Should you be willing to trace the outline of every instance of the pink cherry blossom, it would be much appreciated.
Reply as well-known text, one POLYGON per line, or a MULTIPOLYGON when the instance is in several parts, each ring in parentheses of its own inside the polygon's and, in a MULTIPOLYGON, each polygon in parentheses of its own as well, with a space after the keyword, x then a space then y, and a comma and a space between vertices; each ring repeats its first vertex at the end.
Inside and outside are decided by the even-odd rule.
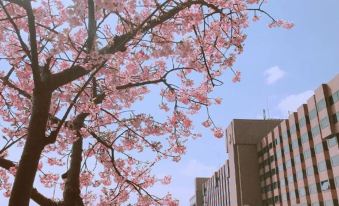
POLYGON ((224 135, 223 130, 220 128, 215 128, 214 130, 213 128, 214 136, 217 138, 222 138, 224 135))
MULTIPOLYGON (((274 22, 269 27, 293 28, 293 24, 284 20, 277 20, 263 10, 264 6, 257 0, 245 0, 167 1, 145 0, 140 1, 78 0, 69 1, 55 0, 23 1, 0 1, 0 53, 3 69, 0 73, 0 116, 3 122, 1 132, 10 147, 0 153, 0 158, 17 157, 21 154, 11 154, 26 148, 22 161, 14 158, 13 166, 0 169, 0 189, 6 198, 10 196, 11 205, 23 205, 37 195, 31 195, 35 190, 22 190, 22 186, 29 181, 29 188, 37 187, 33 184, 35 176, 44 187, 51 188, 57 193, 70 195, 69 188, 79 192, 76 198, 64 198, 68 201, 82 200, 84 205, 124 205, 134 200, 133 205, 159 205, 174 206, 180 204, 169 193, 155 199, 148 190, 157 183, 170 184, 171 177, 157 178, 151 169, 163 159, 180 160, 187 150, 186 140, 202 136, 195 127, 193 119, 195 114, 204 115, 202 125, 210 128, 215 137, 223 138, 223 130, 215 125, 209 107, 222 102, 220 97, 211 97, 215 88, 221 85, 224 72, 234 72, 233 82, 240 82, 240 72, 232 69, 238 55, 243 52, 247 26, 252 15, 254 21, 266 17, 274 22), (150 105, 155 105, 153 112, 149 112, 150 105), (19 182, 12 187, 15 177, 19 182), (149 101, 148 96, 157 97, 149 101), (19 178, 24 174, 27 179, 19 178)), ((46 193, 47 198, 54 202, 51 194, 46 193)), ((64 205, 78 205, 72 201, 64 205)))

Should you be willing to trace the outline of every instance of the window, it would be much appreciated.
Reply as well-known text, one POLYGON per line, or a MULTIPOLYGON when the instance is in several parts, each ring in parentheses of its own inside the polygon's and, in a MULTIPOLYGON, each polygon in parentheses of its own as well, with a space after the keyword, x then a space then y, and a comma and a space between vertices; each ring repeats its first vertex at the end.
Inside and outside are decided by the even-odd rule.
POLYGON ((293 125, 290 127, 290 133, 291 135, 294 134, 298 129, 299 131, 299 125, 297 124, 293 125))
POLYGON ((283 147, 284 154, 285 153, 289 153, 290 151, 289 145, 287 145, 283 147))
POLYGON ((332 147, 336 145, 337 145, 337 137, 335 136, 327 140, 327 144, 328 148, 332 147))
POLYGON ((320 129, 318 125, 314 127, 311 129, 312 136, 315 137, 319 134, 320 134, 320 129))
POLYGON ((318 163, 318 172, 322 172, 327 170, 326 163, 325 161, 322 161, 318 163))
POLYGON ((321 182, 320 186, 321 184, 321 189, 322 191, 326 191, 326 190, 330 189, 330 184, 329 180, 328 180, 321 181, 321 182))
POLYGON ((281 151, 282 150, 278 149, 276 151, 276 158, 279 159, 282 155, 281 151))
POLYGON ((338 100, 339 102, 339 90, 335 92, 330 96, 330 103, 331 105, 337 102, 338 100))
POLYGON ((282 132, 282 139, 288 139, 288 133, 289 132, 286 131, 282 132))
POLYGON ((325 99, 322 99, 316 103, 317 110, 320 111, 325 108, 326 108, 326 103, 325 99))
POLYGON ((303 117, 299 119, 299 127, 302 128, 306 123, 306 119, 307 118, 303 117))
POLYGON ((284 169, 283 165, 278 165, 278 171, 283 171, 284 169))
POLYGON ((311 184, 310 186, 309 184, 308 191, 309 189, 309 194, 313 194, 317 193, 317 185, 315 184, 311 184))
POLYGON ((322 143, 318 143, 320 144, 315 145, 314 150, 316 154, 318 154, 322 152, 323 152, 323 147, 322 143))
POLYGON ((305 188, 299 188, 298 190, 300 198, 301 197, 302 197, 306 195, 306 191, 305 188))
POLYGON ((298 148, 299 146, 299 144, 298 139, 296 139, 292 141, 292 149, 298 148))
POLYGON ((289 195, 290 193, 290 198, 293 199, 295 199, 296 195, 295 191, 290 191, 289 195))
POLYGON ((332 200, 327 200, 324 202, 324 206, 334 206, 334 204, 332 200))
POLYGON ((338 112, 332 115, 333 120, 333 123, 337 123, 339 120, 339 112, 338 112))
POLYGON ((300 138, 302 143, 304 143, 308 141, 309 137, 308 138, 308 133, 303 134, 300 138))
POLYGON ((293 183, 294 181, 293 175, 291 175, 287 177, 289 183, 293 183))
POLYGON ((331 161, 332 167, 334 167, 339 166, 339 155, 337 155, 332 157, 331 156, 331 161))
POLYGON ((287 199, 287 195, 286 194, 282 194, 281 196, 281 200, 284 201, 288 200, 287 199))
MULTIPOLYGON (((281 178, 280 181, 280 186, 283 187, 287 184, 286 183, 285 178, 281 178)), ((339 176, 338 179, 339 181, 339 176)))
POLYGON ((315 119, 313 118, 317 117, 317 112, 315 107, 314 109, 313 109, 309 112, 309 116, 310 120, 315 119))
POLYGON ((311 156, 311 151, 309 150, 303 152, 304 159, 307 159, 311 157, 312 155, 311 156))
POLYGON ((320 124, 321 129, 324 129, 329 126, 329 118, 327 117, 323 117, 325 118, 321 119, 320 124))
POLYGON ((296 179, 299 180, 303 179, 303 170, 299 170, 301 171, 297 171, 296 174, 296 179))
POLYGON ((334 183, 335 181, 336 188, 339 188, 339 176, 338 176, 334 178, 334 183))
POLYGON ((290 168, 292 165, 292 164, 291 160, 287 160, 285 164, 286 166, 286 168, 290 168))
POLYGON ((312 205, 310 206, 320 206, 319 202, 316 202, 312 203, 312 205))
POLYGON ((301 156, 300 155, 296 155, 294 158, 295 165, 296 164, 297 164, 301 163, 301 156))
POLYGON ((307 176, 311 176, 314 175, 314 170, 313 166, 306 168, 306 174, 307 176))

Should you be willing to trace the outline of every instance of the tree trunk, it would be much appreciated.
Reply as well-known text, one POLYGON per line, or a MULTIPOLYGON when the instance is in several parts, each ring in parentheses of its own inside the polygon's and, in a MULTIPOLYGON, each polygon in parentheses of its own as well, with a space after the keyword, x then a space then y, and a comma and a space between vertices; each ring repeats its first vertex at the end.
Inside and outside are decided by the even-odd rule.
POLYGON ((80 184, 79 180, 81 167, 82 157, 82 148, 83 140, 78 130, 76 135, 80 138, 78 140, 74 142, 72 146, 72 150, 70 166, 69 170, 67 172, 67 178, 65 183, 65 187, 63 195, 64 199, 64 206, 83 206, 83 204, 82 200, 80 196, 80 184))
POLYGON ((48 117, 50 104, 51 100, 51 92, 46 89, 35 88, 33 92, 32 108, 32 112, 29 124, 28 135, 26 141, 16 174, 9 202, 9 206, 28 206, 30 199, 34 181, 36 174, 40 156, 45 145, 46 138, 45 133, 48 117))

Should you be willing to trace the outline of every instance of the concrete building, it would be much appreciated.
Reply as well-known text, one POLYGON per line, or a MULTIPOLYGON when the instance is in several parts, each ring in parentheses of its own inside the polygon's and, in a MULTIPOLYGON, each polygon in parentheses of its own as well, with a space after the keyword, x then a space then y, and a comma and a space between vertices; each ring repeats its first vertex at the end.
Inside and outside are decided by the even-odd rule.
POLYGON ((190 206, 203 206, 203 184, 210 178, 207 178, 199 177, 195 179, 195 194, 190 200, 190 206))
POLYGON ((339 149, 338 145, 339 129, 339 73, 334 79, 316 89, 314 95, 308 99, 307 103, 302 105, 285 120, 245 120, 237 119, 232 121, 226 131, 226 147, 229 158, 221 168, 210 178, 202 184, 202 194, 195 194, 196 198, 203 198, 203 206, 257 206, 270 205, 295 206, 299 205, 308 206, 338 206, 339 188, 339 149))

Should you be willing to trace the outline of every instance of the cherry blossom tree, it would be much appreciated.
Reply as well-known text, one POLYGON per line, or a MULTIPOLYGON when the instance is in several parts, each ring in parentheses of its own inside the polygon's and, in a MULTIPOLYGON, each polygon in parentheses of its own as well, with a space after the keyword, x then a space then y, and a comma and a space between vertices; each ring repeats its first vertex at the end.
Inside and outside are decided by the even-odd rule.
POLYGON ((223 136, 222 129, 216 127, 208 111, 209 106, 222 102, 220 98, 211 98, 209 94, 222 83, 221 76, 224 71, 234 72, 234 82, 239 81, 240 73, 232 68, 238 54, 243 51, 243 44, 246 37, 244 30, 249 24, 249 19, 258 20, 261 15, 268 18, 271 27, 292 28, 292 24, 282 20, 276 20, 263 9, 264 0, 127 0, 121 1, 99 0, 41 0, 37 1, 23 0, 0 0, 0 49, 1 71, 0 75, 2 138, 0 153, 0 189, 9 200, 9 206, 28 206, 30 199, 41 205, 121 205, 129 202, 131 195, 137 197, 136 205, 178 205, 170 194, 160 197, 155 196, 148 191, 157 182, 169 185, 170 177, 156 177, 151 172, 152 167, 165 157, 177 161, 185 152, 187 139, 200 136, 193 130, 192 115, 206 111, 206 118, 201 123, 210 129, 218 139, 223 136), (141 101, 151 91, 150 84, 161 88, 158 97, 159 110, 165 118, 160 118, 132 108, 134 104, 141 101), (54 187, 63 192, 63 199, 58 199, 41 194, 33 185, 36 175, 46 188, 54 187), (10 160, 11 153, 23 150, 20 161, 10 160))

